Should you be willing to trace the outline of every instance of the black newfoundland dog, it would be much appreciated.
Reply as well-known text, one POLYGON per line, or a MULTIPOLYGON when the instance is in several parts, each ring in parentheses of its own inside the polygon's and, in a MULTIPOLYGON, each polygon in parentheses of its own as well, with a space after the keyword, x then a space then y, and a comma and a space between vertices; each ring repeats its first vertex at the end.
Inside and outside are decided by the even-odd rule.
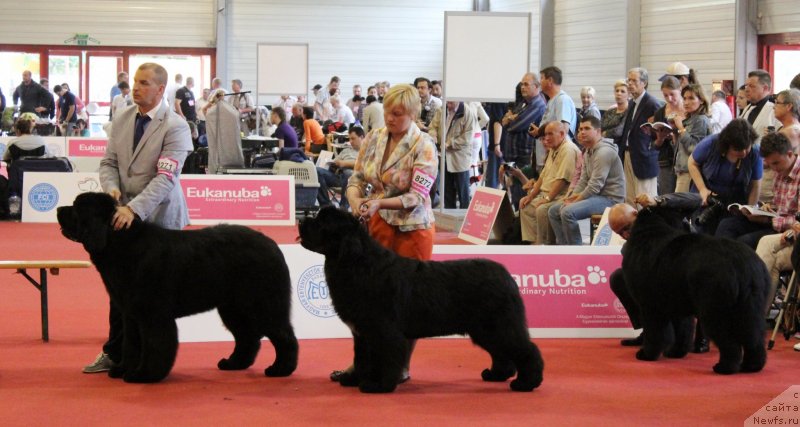
POLYGON ((339 382, 345 386, 358 386, 362 392, 392 392, 400 379, 409 339, 468 333, 473 342, 491 354, 492 366, 482 372, 482 380, 501 382, 518 373, 509 386, 516 391, 531 391, 542 383, 544 364, 539 350, 529 337, 523 304, 516 284, 504 267, 492 261, 479 259, 442 262, 424 262, 399 256, 377 244, 355 217, 334 208, 325 208, 316 217, 304 220, 299 227, 301 243, 305 248, 325 255, 325 273, 333 304, 341 320, 350 326, 354 337, 354 372, 343 376, 339 382))
POLYGON ((713 370, 720 374, 760 371, 766 363, 764 306, 770 280, 766 267, 752 249, 736 241, 683 231, 674 212, 653 208, 640 211, 623 250, 622 267, 627 288, 640 307, 644 334, 644 344, 635 356, 640 360, 656 361, 662 352, 666 357, 681 358, 686 355, 692 342, 693 316, 696 315, 706 334, 719 347, 720 357, 713 370))
POLYGON ((82 243, 102 278, 112 303, 123 314, 124 338, 122 361, 108 373, 113 377, 121 377, 127 382, 157 382, 166 377, 174 364, 178 346, 176 318, 211 310, 216 307, 223 322, 235 337, 235 347, 230 357, 219 361, 218 368, 224 370, 239 370, 249 368, 254 362, 263 336, 268 337, 275 348, 276 357, 273 365, 264 370, 267 376, 288 376, 297 368, 298 346, 290 320, 291 286, 289 272, 282 253, 274 241, 260 233, 243 226, 222 225, 199 230, 183 231, 168 230, 137 220, 126 230, 114 231, 111 225, 117 202, 105 193, 83 193, 76 197, 73 206, 59 207, 57 215, 64 237, 82 243))

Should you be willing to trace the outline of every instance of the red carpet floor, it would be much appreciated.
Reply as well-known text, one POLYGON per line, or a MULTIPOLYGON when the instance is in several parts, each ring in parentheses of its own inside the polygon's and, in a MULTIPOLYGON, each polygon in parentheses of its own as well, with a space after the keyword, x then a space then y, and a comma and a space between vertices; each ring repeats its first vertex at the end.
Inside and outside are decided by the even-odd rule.
MULTIPOLYGON (((412 380, 390 395, 365 395, 330 382, 327 377, 332 369, 345 367, 351 357, 351 340, 301 340, 299 369, 289 378, 275 379, 263 377, 263 370, 274 357, 270 344, 266 343, 254 367, 244 372, 220 372, 214 365, 231 351, 231 343, 182 344, 175 367, 166 381, 153 385, 130 385, 101 374, 83 375, 79 369, 97 354, 107 331, 107 299, 96 270, 65 270, 51 279, 51 343, 41 343, 38 292, 20 276, 0 269, 0 426, 77 425, 315 425, 430 425, 441 426, 484 425, 508 426, 615 425, 737 425, 791 385, 798 384, 800 356, 780 337, 763 373, 721 377, 710 372, 718 354, 690 355, 684 360, 662 360, 653 364, 634 360, 634 349, 619 347, 618 340, 586 339, 578 340, 534 339, 542 350, 546 363, 544 384, 532 393, 512 393, 506 384, 483 383, 478 373, 489 364, 488 356, 465 339, 424 340, 419 343, 412 362, 412 380)), ((88 259, 80 246, 61 237, 55 225, 0 222, 0 259, 88 259)), ((262 229, 280 242, 292 242, 296 233, 291 227, 262 229)), ((457 241, 452 234, 439 233, 437 243, 457 241)))

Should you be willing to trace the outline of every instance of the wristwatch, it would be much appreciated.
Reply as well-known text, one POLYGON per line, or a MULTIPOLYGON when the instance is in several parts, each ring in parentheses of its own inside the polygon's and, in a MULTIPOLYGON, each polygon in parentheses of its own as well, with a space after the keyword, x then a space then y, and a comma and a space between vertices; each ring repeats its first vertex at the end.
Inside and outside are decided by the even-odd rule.
POLYGON ((661 207, 664 203, 665 201, 663 197, 661 196, 655 196, 654 198, 655 204, 657 207, 661 207))

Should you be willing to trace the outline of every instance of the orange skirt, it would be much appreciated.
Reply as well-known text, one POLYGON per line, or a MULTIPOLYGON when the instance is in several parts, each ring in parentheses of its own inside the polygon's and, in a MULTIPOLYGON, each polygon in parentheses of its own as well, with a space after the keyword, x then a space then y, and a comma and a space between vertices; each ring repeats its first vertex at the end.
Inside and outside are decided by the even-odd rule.
POLYGON ((422 229, 405 232, 400 231, 398 228, 387 223, 379 214, 374 214, 369 221, 369 234, 383 246, 399 255, 423 261, 431 259, 435 232, 435 225, 428 229, 422 229))

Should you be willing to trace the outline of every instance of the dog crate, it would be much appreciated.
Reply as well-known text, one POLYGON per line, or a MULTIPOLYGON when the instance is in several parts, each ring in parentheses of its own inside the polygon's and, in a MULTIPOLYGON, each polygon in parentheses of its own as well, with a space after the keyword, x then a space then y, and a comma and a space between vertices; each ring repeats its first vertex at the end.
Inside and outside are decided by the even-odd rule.
POLYGON ((320 186, 315 164, 309 160, 298 162, 287 160, 275 162, 273 168, 275 175, 292 175, 295 179, 295 207, 296 213, 306 216, 313 215, 319 210, 319 206, 317 202, 317 196, 320 186))

